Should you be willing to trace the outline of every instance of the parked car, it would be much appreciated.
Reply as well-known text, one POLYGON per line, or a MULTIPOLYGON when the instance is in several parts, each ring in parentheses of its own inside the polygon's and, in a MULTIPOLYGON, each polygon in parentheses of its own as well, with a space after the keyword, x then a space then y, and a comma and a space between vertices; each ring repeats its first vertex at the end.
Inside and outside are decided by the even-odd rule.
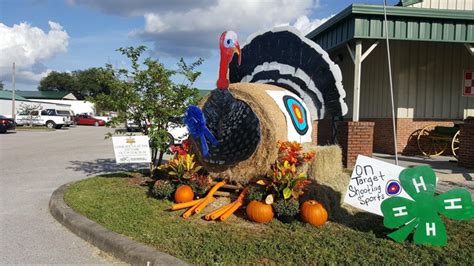
POLYGON ((13 119, 11 118, 5 117, 7 116, 0 115, 0 133, 5 133, 8 131, 15 131, 16 125, 13 119))
MULTIPOLYGON (((181 144, 184 139, 188 136, 188 132, 187 127, 183 125, 183 117, 177 117, 172 119, 168 125, 167 130, 170 136, 170 145, 176 145, 181 144)), ((139 126, 131 120, 127 120, 126 127, 127 132, 140 132, 144 130, 146 125, 147 130, 153 125, 149 121, 143 122, 141 126, 139 126)))
POLYGON ((68 110, 57 110, 56 113, 61 116, 65 116, 70 118, 65 121, 65 127, 68 127, 74 124, 74 117, 72 113, 72 111, 68 110))
POLYGON ((32 111, 29 114, 25 113, 19 113, 16 118, 16 125, 29 125, 30 123, 33 125, 43 125, 49 128, 54 128, 59 129, 64 126, 71 123, 71 119, 67 110, 67 115, 62 115, 55 109, 47 109, 39 111, 38 110, 32 111))
POLYGON ((105 126, 105 121, 100 119, 94 118, 94 117, 87 114, 81 114, 76 116, 76 124, 79 125, 88 125, 101 126, 105 126))
POLYGON ((184 117, 178 117, 173 119, 172 119, 170 123, 168 125, 168 133, 171 135, 172 139, 170 142, 170 145, 176 145, 181 144, 183 140, 187 138, 189 134, 187 127, 184 124, 184 117))
POLYGON ((126 124, 126 128, 127 132, 141 132, 145 128, 145 124, 148 129, 150 127, 150 123, 148 121, 144 122, 142 120, 141 125, 139 125, 132 120, 127 120, 126 124))

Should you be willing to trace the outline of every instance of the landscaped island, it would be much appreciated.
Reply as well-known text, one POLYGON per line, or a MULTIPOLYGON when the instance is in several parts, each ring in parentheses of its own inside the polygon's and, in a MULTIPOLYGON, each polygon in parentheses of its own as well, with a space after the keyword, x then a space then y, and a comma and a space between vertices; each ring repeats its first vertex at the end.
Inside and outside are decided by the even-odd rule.
POLYGON ((307 264, 322 262, 371 264, 376 263, 426 263, 467 265, 474 261, 472 236, 474 235, 474 221, 455 221, 443 219, 450 234, 448 244, 443 248, 416 245, 409 241, 400 244, 386 238, 386 234, 391 231, 382 226, 382 217, 359 213, 353 216, 348 214, 346 218, 328 222, 323 226, 317 227, 298 221, 283 223, 276 219, 266 224, 256 224, 245 219, 245 210, 240 209, 225 222, 211 222, 201 219, 205 215, 218 207, 227 198, 219 198, 202 212, 185 220, 180 216, 185 210, 173 212, 168 210, 172 203, 167 200, 157 200, 149 195, 149 187, 143 185, 144 178, 137 174, 116 174, 107 176, 100 176, 81 181, 70 186, 65 193, 65 202, 75 210, 109 229, 194 264, 211 264, 215 263, 236 264, 248 263, 307 264))

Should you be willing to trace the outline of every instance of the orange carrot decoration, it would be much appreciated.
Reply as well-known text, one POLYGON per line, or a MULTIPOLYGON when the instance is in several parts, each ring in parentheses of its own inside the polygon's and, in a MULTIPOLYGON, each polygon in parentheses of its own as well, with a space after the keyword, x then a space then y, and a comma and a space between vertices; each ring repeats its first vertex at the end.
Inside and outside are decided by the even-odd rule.
POLYGON ((210 220, 214 220, 218 218, 223 214, 229 209, 231 208, 233 204, 228 204, 210 213, 205 216, 205 219, 209 221, 210 220))
POLYGON ((222 221, 225 221, 231 215, 239 208, 242 206, 243 202, 235 202, 230 209, 229 209, 221 216, 218 218, 222 221))
POLYGON ((201 199, 188 202, 184 203, 173 204, 170 209, 173 210, 177 210, 186 208, 190 208, 181 216, 186 219, 190 217, 192 215, 200 212, 209 204, 215 200, 213 196, 217 190, 221 187, 225 185, 225 181, 221 181, 214 185, 205 197, 201 199))
POLYGON ((222 182, 219 182, 215 185, 214 185, 206 196, 207 197, 212 197, 217 190, 221 187, 225 185, 225 181, 220 181, 222 182))
POLYGON ((219 218, 220 221, 224 221, 238 209, 243 205, 243 203, 245 196, 248 192, 248 188, 245 188, 240 194, 238 198, 233 202, 218 209, 205 216, 206 221, 207 220, 215 220, 219 218))
POLYGON ((209 204, 215 200, 215 198, 213 197, 209 197, 211 198, 206 197, 202 202, 197 204, 198 205, 196 209, 194 211, 195 214, 199 213, 209 204))
POLYGON ((196 199, 198 200, 189 201, 189 202, 173 204, 170 209, 174 211, 175 210, 177 210, 185 208, 191 207, 203 201, 203 199, 196 199))
POLYGON ((186 219, 190 217, 192 215, 199 212, 197 212, 197 211, 199 207, 203 204, 207 204, 204 207, 208 204, 214 201, 215 199, 214 197, 208 198, 206 197, 202 199, 202 201, 196 204, 185 212, 182 216, 182 217, 186 219))

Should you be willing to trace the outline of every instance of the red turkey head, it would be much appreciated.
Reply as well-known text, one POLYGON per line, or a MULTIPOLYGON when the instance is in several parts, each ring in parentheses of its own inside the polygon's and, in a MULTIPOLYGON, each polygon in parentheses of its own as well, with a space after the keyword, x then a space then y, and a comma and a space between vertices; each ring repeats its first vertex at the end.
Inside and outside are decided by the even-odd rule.
POLYGON ((240 51, 240 45, 237 39, 237 34, 232 31, 226 31, 221 34, 219 46, 220 46, 220 54, 221 60, 220 58, 219 78, 217 82, 217 89, 227 89, 229 85, 229 81, 227 77, 229 63, 230 63, 233 57, 234 53, 237 53, 238 57, 238 64, 240 65, 241 60, 240 51))

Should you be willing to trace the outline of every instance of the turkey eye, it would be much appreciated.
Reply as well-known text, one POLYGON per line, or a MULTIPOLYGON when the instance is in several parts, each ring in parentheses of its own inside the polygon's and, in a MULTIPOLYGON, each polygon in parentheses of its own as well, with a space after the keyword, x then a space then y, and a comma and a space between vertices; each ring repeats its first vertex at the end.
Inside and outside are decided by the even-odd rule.
POLYGON ((227 48, 229 48, 233 47, 233 43, 232 39, 228 38, 230 39, 226 39, 224 42, 224 46, 227 48))

